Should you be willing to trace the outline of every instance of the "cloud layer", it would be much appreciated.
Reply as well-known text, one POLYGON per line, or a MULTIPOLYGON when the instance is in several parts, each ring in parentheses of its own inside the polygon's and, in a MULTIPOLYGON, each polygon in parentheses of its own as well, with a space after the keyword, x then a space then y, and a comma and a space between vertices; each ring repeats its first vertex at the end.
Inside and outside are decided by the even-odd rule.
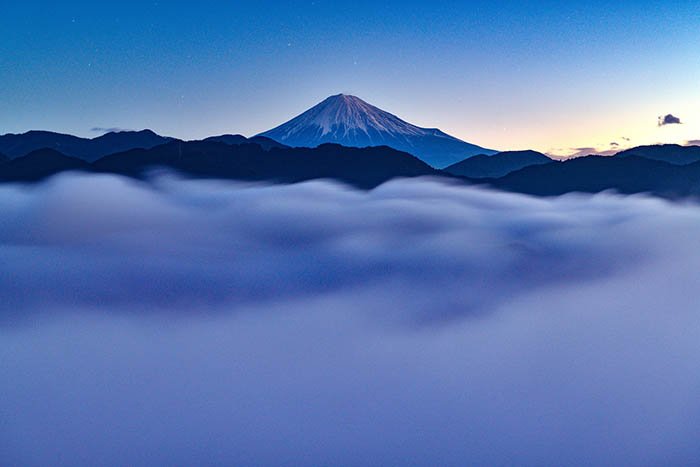
POLYGON ((696 439, 700 428, 700 322, 697 266, 700 262, 700 209, 643 197, 575 196, 541 199, 442 184, 431 180, 394 181, 371 192, 360 192, 323 181, 283 187, 159 178, 151 186, 115 177, 65 175, 33 188, 0 186, 0 261, 4 265, 0 309, 0 451, 9 463, 28 465, 129 464, 355 465, 360 464, 519 464, 523 465, 692 463, 700 454, 696 439))

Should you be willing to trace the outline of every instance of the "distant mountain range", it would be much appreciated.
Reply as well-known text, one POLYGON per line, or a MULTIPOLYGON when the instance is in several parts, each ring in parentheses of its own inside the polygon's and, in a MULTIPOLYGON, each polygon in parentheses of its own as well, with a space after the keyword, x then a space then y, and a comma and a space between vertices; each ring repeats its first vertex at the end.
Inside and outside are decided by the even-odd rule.
POLYGON ((135 131, 111 132, 92 139, 82 138, 70 135, 44 131, 32 131, 22 134, 8 134, 0 136, 0 152, 11 158, 24 156, 36 150, 48 148, 88 161, 94 161, 106 155, 134 148, 149 148, 164 144, 173 139, 160 136, 149 130, 135 131))
MULTIPOLYGON (((625 194, 648 193, 670 198, 679 198, 700 195, 700 162, 684 165, 680 165, 639 156, 623 155, 614 157, 592 156, 578 158, 566 161, 527 167, 497 179, 479 180, 481 182, 502 190, 544 196, 551 196, 574 192, 593 193, 610 190, 625 194)), ((681 154, 695 150, 691 148, 681 148, 681 154)))
POLYGON ((0 181, 11 182, 34 182, 39 181, 56 174, 68 171, 91 171, 91 167, 90 163, 81 159, 67 156, 53 149, 46 148, 33 151, 27 155, 16 158, 0 164, 0 181))
MULTIPOLYGON (((40 149, 51 149, 88 162, 93 162, 105 156, 134 149, 148 149, 171 142, 180 140, 170 137, 160 136, 150 130, 132 131, 110 132, 92 139, 76 137, 76 136, 45 131, 32 131, 22 134, 9 134, 0 136, 0 162, 4 157, 12 159, 27 155, 40 149)), ((236 145, 253 143, 258 144, 265 150, 273 148, 285 148, 286 146, 268 138, 260 136, 249 138, 239 135, 230 135, 211 136, 203 141, 220 142, 231 145, 236 145)))
POLYGON ((166 167, 190 176, 206 178, 224 178, 251 181, 270 181, 278 183, 290 183, 318 179, 334 179, 362 188, 373 188, 393 178, 438 175, 437 171, 412 155, 386 147, 350 148, 332 144, 325 144, 315 148, 273 148, 267 151, 257 144, 247 144, 234 146, 213 142, 194 142, 180 143, 176 142, 148 150, 134 150, 124 153, 108 156, 95 162, 94 167, 97 171, 133 176, 139 176, 152 167, 166 167))
POLYGON ((490 155, 480 155, 474 156, 452 165, 444 169, 449 174, 476 179, 485 178, 498 178, 529 166, 547 164, 554 161, 544 154, 534 151, 508 151, 490 155))
POLYGON ((677 165, 685 165, 700 161, 700 146, 683 146, 670 144, 666 145, 642 146, 623 151, 615 155, 618 157, 640 157, 648 159, 657 160, 677 165))
POLYGON ((200 141, 186 142, 174 140, 149 149, 138 148, 109 155, 92 162, 69 156, 50 148, 39 149, 21 157, 0 163, 0 182, 34 182, 65 171, 79 171, 95 173, 111 173, 140 178, 147 176, 151 171, 166 168, 189 177, 289 183, 318 179, 334 179, 362 188, 370 189, 396 177, 434 176, 515 192, 545 196, 551 196, 574 192, 596 193, 610 189, 622 193, 649 193, 669 198, 700 197, 700 161, 682 165, 677 162, 690 160, 699 147, 665 146, 640 149, 639 154, 649 154, 647 158, 634 155, 634 149, 612 157, 590 156, 559 162, 535 152, 507 152, 469 159, 444 171, 437 170, 410 154, 387 147, 351 148, 327 143, 316 148, 290 148, 265 140, 225 136, 200 141), (661 153, 671 162, 654 159, 661 153))
POLYGON ((341 94, 332 96, 288 122, 260 135, 292 147, 314 147, 326 143, 333 143, 351 147, 386 146, 412 154, 435 168, 443 168, 478 154, 493 154, 497 152, 458 139, 437 129, 422 128, 409 123, 354 96, 341 94))
POLYGON ((339 180, 362 188, 371 188, 395 177, 440 176, 510 191, 539 195, 556 195, 572 192, 595 192, 613 190, 623 193, 651 193, 668 197, 700 196, 700 147, 672 145, 643 146, 622 151, 613 157, 591 156, 560 162, 534 151, 494 152, 459 140, 434 129, 424 129, 408 123, 355 97, 342 95, 333 96, 286 124, 251 138, 229 134, 188 142, 159 135, 150 130, 113 132, 91 139, 44 131, 34 131, 0 136, 0 182, 32 182, 66 171, 112 173, 141 178, 153 169, 166 168, 190 177, 215 178, 286 183, 323 178, 339 180))
POLYGON ((65 171, 77 171, 97 173, 110 173, 139 178, 147 176, 150 171, 165 168, 189 177, 229 179, 249 181, 265 181, 277 183, 291 183, 317 179, 334 179, 362 188, 372 188, 396 177, 436 176, 440 173, 412 155, 386 147, 351 148, 326 143, 316 148, 286 148, 274 147, 268 150, 256 143, 232 145, 216 141, 197 141, 191 142, 173 141, 150 149, 135 149, 103 157, 92 163, 62 154, 52 149, 38 150, 0 165, 0 181, 11 182, 34 182, 65 171))

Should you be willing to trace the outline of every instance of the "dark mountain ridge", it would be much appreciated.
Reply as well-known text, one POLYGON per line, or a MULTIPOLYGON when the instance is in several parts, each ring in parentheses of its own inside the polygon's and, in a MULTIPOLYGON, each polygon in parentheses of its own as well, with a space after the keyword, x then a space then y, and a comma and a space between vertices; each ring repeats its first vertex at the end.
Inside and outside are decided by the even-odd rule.
POLYGON ((90 162, 106 155, 134 148, 149 148, 166 143, 173 139, 160 136, 150 130, 134 131, 111 132, 92 139, 82 138, 70 135, 45 131, 31 131, 21 134, 8 134, 0 136, 0 151, 11 158, 21 157, 40 149, 49 148, 90 162))
MULTIPOLYGON (((187 142, 168 138, 166 143, 149 148, 133 148, 101 157, 92 163, 51 148, 42 148, 3 162, 0 155, 0 181, 33 182, 67 170, 121 174, 133 177, 143 177, 152 169, 161 168, 170 169, 188 177, 213 178, 289 183, 322 178, 334 179, 362 188, 371 188, 396 177, 435 176, 449 177, 504 190, 535 195, 551 196, 574 192, 594 193, 607 190, 623 193, 650 193, 670 198, 700 197, 700 161, 693 162, 700 148, 673 145, 645 146, 624 151, 613 157, 589 156, 558 162, 533 151, 515 151, 469 158, 442 171, 436 170, 412 155, 386 146, 355 148, 327 143, 315 148, 290 148, 264 137, 246 138, 240 135, 221 135, 203 140, 187 142)), ((95 139, 106 148, 121 144, 119 134, 109 134, 95 139)), ((55 134, 48 132, 31 132, 27 135, 34 141, 56 141, 55 134)), ((81 139, 68 135, 60 135, 62 144, 81 139)), ((152 132, 140 132, 147 142, 152 140, 152 132)), ((20 145, 6 145, 15 151, 20 151, 20 145)))
POLYGON ((413 156, 387 147, 351 148, 330 144, 321 145, 317 148, 272 148, 267 151, 257 144, 230 145, 213 141, 174 142, 147 150, 135 150, 108 156, 93 163, 94 170, 137 177, 141 176, 153 167, 165 167, 189 176, 205 178, 220 178, 253 181, 269 181, 281 183, 289 183, 322 178, 334 179, 363 188, 370 188, 396 177, 412 177, 424 175, 434 175, 439 173, 413 156))
POLYGON ((29 154, 6 162, 0 165, 0 181, 14 181, 29 182, 38 181, 63 171, 92 171, 90 164, 80 159, 67 156, 55 150, 45 148, 34 151, 29 154))
MULTIPOLYGON (((93 162, 108 155, 135 149, 148 149, 174 141, 181 141, 174 138, 160 136, 150 130, 111 132, 92 139, 82 138, 70 135, 45 131, 31 131, 21 134, 8 134, 0 136, 0 153, 6 155, 10 159, 24 156, 36 150, 48 148, 89 162, 93 162)), ((241 135, 221 135, 207 138, 203 141, 217 141, 232 145, 248 144, 252 143, 259 144, 263 149, 282 148, 286 146, 266 137, 258 136, 247 138, 241 135)))
POLYGON ((0 181, 35 181, 66 171, 82 171, 117 174, 139 178, 146 177, 151 170, 162 168, 172 170, 189 177, 229 179, 249 181, 266 181, 278 183, 292 183, 316 179, 333 179, 362 188, 372 188, 394 178, 436 175, 440 173, 413 156, 387 147, 347 148, 339 145, 327 144, 314 148, 273 148, 266 150, 258 144, 231 145, 214 141, 197 141, 191 142, 174 141, 149 149, 135 149, 106 156, 92 163, 64 155, 52 149, 44 149, 0 165, 0 181))
POLYGON ((492 155, 479 155, 471 157, 445 168, 444 171, 454 175, 476 179, 481 178, 499 178, 517 170, 534 165, 540 165, 553 162, 553 160, 545 155, 535 151, 527 150, 525 151, 508 151, 502 152, 492 155))
POLYGON ((700 146, 682 146, 674 144, 668 144, 664 145, 660 145, 640 146, 617 153, 615 157, 633 157, 633 156, 662 161, 676 165, 686 165, 700 161, 700 146))
POLYGON ((648 193, 670 198, 694 197, 700 195, 700 162, 681 166, 661 161, 633 156, 619 157, 587 156, 566 161, 527 167, 497 179, 481 180, 481 182, 502 190, 542 196, 554 196, 573 192, 594 193, 611 190, 624 194, 648 193))

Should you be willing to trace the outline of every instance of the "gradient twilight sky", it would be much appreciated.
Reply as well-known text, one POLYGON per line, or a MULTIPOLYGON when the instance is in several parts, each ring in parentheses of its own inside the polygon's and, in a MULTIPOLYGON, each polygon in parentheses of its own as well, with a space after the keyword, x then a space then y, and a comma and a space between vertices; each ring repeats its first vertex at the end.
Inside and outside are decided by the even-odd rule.
POLYGON ((700 4, 696 1, 543 1, 341 2, 317 0, 313 1, 95 2, 5 1, 0 18, 0 133, 45 129, 87 136, 99 135, 93 128, 152 129, 162 134, 190 139, 223 133, 241 133, 249 136, 285 122, 333 93, 352 93, 419 126, 435 127, 473 143, 498 149, 531 148, 555 154, 572 154, 578 148, 610 149, 613 141, 622 147, 661 142, 683 143, 700 138, 700 4), (679 117, 684 124, 657 127, 657 117, 670 113, 679 117))

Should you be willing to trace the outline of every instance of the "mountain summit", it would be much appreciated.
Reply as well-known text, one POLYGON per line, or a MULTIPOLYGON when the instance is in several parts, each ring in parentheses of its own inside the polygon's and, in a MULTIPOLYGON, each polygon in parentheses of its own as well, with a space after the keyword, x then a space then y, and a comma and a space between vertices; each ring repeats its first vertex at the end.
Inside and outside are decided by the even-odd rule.
POLYGON ((411 124, 354 96, 340 94, 332 96, 288 122, 261 134, 285 145, 297 147, 314 147, 326 143, 334 143, 352 147, 387 146, 410 153, 436 168, 442 168, 478 154, 492 154, 496 152, 463 141, 436 129, 422 128, 411 124))

